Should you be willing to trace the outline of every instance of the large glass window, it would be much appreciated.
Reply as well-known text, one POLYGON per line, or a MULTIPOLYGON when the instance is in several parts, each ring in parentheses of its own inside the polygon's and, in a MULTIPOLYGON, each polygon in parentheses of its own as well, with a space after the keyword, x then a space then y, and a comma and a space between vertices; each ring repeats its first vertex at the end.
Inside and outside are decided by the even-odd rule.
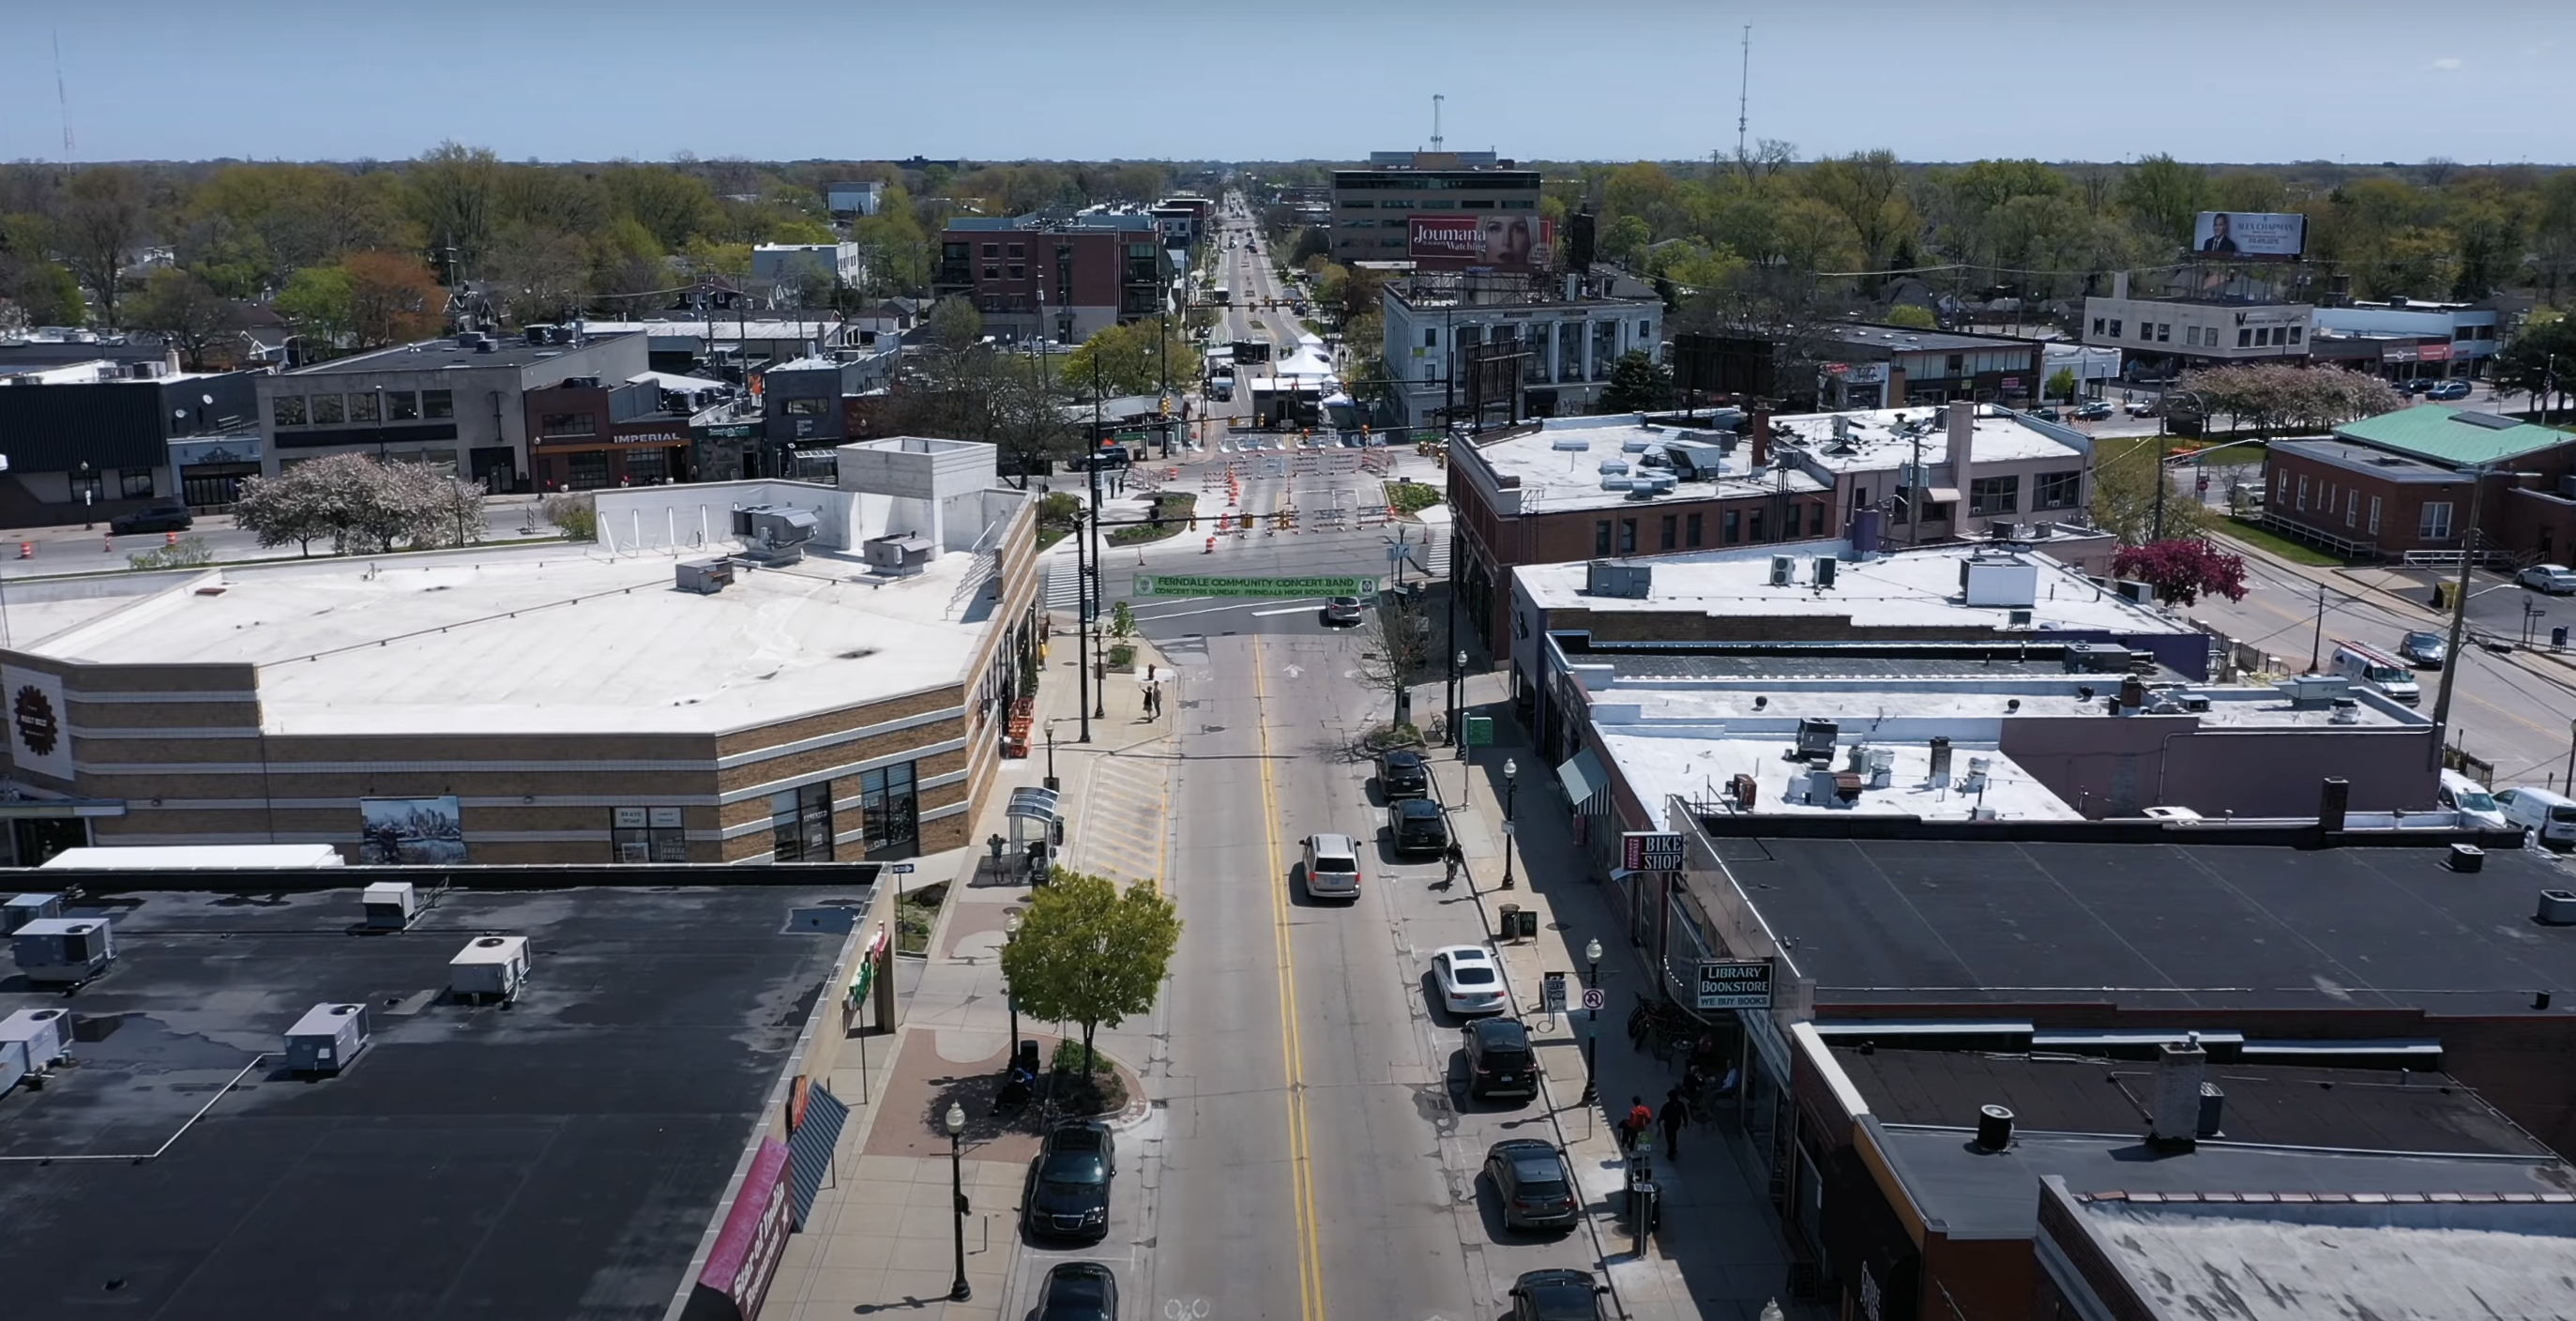
POLYGON ((656 448, 632 451, 625 455, 626 476, 629 484, 638 485, 663 483, 669 479, 668 451, 656 448))
POLYGON ((574 490, 590 490, 604 488, 610 484, 608 453, 594 450, 567 455, 568 475, 567 485, 574 490))
POLYGON ((385 421, 416 421, 420 415, 419 398, 416 392, 408 390, 387 392, 384 396, 385 421))
POLYGON ((612 808, 612 858, 619 863, 685 863, 689 858, 681 808, 672 807, 659 808, 612 808))
POLYGON ((450 418, 454 416, 452 390, 437 389, 421 391, 422 416, 431 419, 450 418))
POLYGON ((2082 475, 2080 470, 2038 474, 2034 509, 2074 508, 2079 503, 2082 475))
POLYGON ((2018 476, 1972 479, 1970 497, 1971 516, 1990 516, 2018 512, 2018 476))
POLYGON ((596 420, 594 414, 587 412, 571 413, 548 413, 540 415, 540 436, 545 437, 584 437, 596 434, 596 420))
POLYGON ((349 421, 361 423, 373 423, 381 420, 381 397, 373 392, 360 392, 348 396, 349 421))
POLYGON ((834 861, 830 783, 826 779, 773 795, 773 860, 777 862, 834 861))
POLYGON ((337 394, 321 394, 310 397, 312 422, 317 425, 335 425, 345 422, 345 413, 342 396, 337 394))
POLYGON ((2427 502, 2421 506, 2419 534, 2422 539, 2436 541, 2447 540, 2451 535, 2452 504, 2448 502, 2427 502))
POLYGON ((149 468, 125 468, 120 470, 120 496, 127 499, 148 498, 154 494, 154 471, 149 468))
POLYGON ((308 417, 305 398, 299 395, 281 395, 273 398, 272 403, 273 422, 277 427, 305 425, 308 417))
POLYGON ((865 855, 870 858, 911 855, 918 851, 918 814, 914 763, 909 762, 863 773, 861 779, 865 855))

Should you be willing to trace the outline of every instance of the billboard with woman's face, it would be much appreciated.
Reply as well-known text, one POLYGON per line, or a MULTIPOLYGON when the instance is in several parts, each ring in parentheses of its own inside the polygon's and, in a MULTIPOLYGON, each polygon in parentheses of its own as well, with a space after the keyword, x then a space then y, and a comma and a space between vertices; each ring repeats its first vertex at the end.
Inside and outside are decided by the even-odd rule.
POLYGON ((1554 237, 1553 222, 1531 213, 1492 213, 1479 215, 1414 216, 1408 218, 1408 256, 1420 269, 1439 270, 1490 268, 1530 273, 1544 272, 1551 268, 1554 237))

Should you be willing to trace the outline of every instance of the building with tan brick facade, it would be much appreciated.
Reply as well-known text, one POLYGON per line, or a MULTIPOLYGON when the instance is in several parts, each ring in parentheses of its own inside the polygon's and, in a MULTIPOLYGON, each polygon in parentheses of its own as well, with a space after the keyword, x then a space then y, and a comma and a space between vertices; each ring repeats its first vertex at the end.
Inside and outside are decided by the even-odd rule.
POLYGON ((22 864, 75 844, 328 843, 366 861, 367 813, 456 822, 414 860, 514 863, 647 861, 748 862, 898 858, 960 846, 996 766, 1002 725, 1037 641, 1032 500, 994 480, 992 446, 902 436, 842 447, 840 487, 767 480, 602 493, 600 544, 308 562, 12 590, 15 629, 0 661, 10 705, 11 846, 22 864), (800 562, 760 566, 740 557, 737 507, 797 510, 816 530, 800 562), (677 585, 677 565, 728 563, 732 581, 706 595, 677 585), (869 564, 868 541, 903 536, 911 561, 892 573, 869 564))

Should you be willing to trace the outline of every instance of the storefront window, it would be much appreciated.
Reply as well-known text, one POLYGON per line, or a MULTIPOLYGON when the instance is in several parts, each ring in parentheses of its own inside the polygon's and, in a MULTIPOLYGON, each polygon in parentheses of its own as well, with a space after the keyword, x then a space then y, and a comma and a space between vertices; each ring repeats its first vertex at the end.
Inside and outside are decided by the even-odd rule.
POLYGON ((918 824, 915 765, 909 762, 861 774, 865 856, 870 858, 911 856, 918 851, 918 824))
POLYGON ((604 488, 610 484, 608 455, 604 452, 593 451, 567 455, 567 464, 569 472, 568 484, 571 489, 584 490, 604 488))
POLYGON ((657 484, 667 481, 669 477, 668 452, 660 449, 648 449, 627 453, 625 462, 626 478, 630 485, 657 484))

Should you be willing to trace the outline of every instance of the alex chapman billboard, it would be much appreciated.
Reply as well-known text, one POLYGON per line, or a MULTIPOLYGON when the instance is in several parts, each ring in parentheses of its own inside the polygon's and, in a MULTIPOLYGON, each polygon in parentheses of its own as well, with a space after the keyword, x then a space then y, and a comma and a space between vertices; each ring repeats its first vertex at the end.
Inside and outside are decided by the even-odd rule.
POLYGON ((2296 213, 2201 212, 2197 218, 2193 246, 2195 252, 2208 256, 2235 260, 2284 261, 2297 260, 2303 253, 2306 216, 2296 213))

